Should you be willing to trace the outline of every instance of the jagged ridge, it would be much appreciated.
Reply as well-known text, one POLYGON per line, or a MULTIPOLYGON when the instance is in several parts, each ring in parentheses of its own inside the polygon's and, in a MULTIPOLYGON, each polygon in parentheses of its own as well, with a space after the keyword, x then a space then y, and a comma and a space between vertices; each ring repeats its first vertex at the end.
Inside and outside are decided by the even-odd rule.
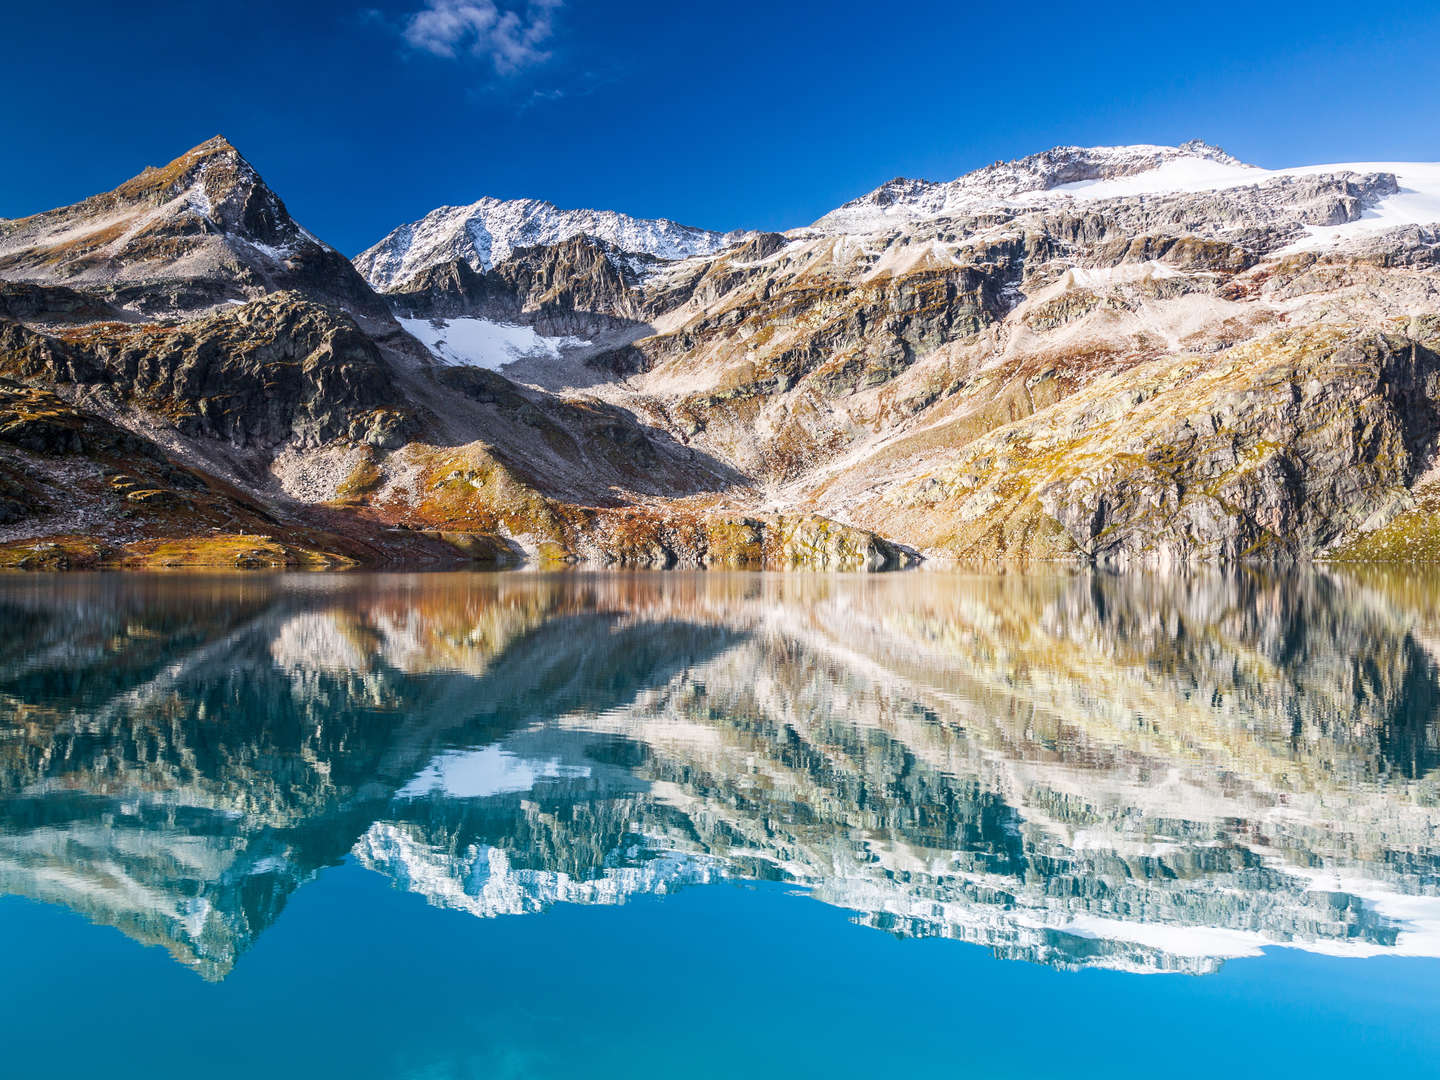
POLYGON ((672 260, 713 254, 736 242, 737 234, 724 234, 683 225, 666 219, 641 219, 609 210, 561 210, 551 203, 535 199, 503 200, 487 197, 466 206, 437 208, 418 221, 400 226, 355 258, 355 265, 374 287, 383 291, 397 290, 427 268, 459 260, 480 273, 506 261, 516 249, 559 243, 584 234, 610 243, 622 251, 672 260))

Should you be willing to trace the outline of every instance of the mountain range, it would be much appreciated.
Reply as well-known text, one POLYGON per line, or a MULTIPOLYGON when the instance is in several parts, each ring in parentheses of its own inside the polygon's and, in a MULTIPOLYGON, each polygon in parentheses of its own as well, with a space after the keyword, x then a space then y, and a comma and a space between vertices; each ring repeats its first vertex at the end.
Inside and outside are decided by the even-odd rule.
POLYGON ((920 563, 1162 565, 1250 560, 1432 561, 1440 547, 1440 493, 1433 461, 1440 421, 1440 164, 1361 163, 1260 170, 1207 145, 1058 148, 941 183, 899 178, 789 232, 719 232, 530 200, 483 199, 400 226, 351 261, 303 228, 240 152, 219 137, 104 194, 31 217, 0 220, 0 564, 12 567, 537 564, 885 569, 920 563))

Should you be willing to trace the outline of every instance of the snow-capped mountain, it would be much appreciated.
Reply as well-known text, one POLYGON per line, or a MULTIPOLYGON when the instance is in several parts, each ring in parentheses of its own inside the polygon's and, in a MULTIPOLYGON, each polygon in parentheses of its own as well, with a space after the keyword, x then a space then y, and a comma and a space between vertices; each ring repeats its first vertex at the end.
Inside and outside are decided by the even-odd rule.
POLYGON ((899 177, 821 217, 813 226, 827 232, 863 232, 907 221, 952 216, 997 207, 1034 202, 1045 193, 1071 186, 1140 175, 1162 182, 1184 178, 1227 180, 1249 173, 1261 173, 1214 146, 1195 140, 1177 147, 1154 145, 1102 147, 1063 146, 1013 161, 995 163, 945 183, 899 177))
MULTIPOLYGON (((897 178, 819 218, 810 229, 825 234, 867 234, 897 230, 916 223, 1003 211, 1006 217, 1083 202, 1216 192, 1281 182, 1292 187, 1343 174, 1394 177, 1394 183, 1366 192, 1364 215, 1325 222, 1302 222, 1347 227, 1314 232, 1305 248, 1407 225, 1440 222, 1440 166, 1429 163, 1338 163, 1267 169, 1244 163, 1215 146, 1194 139, 1179 146, 1139 145, 1104 147, 1060 147, 1013 161, 996 163, 947 182, 897 178)), ((1285 192, 1279 199, 1294 203, 1293 192, 1285 192)))
POLYGON ((683 225, 666 219, 640 219, 616 212, 583 209, 563 210, 549 202, 533 199, 503 200, 487 197, 467 206, 438 208, 418 221, 400 226, 354 259, 355 266, 377 290, 392 290, 427 268, 460 259, 480 273, 506 260, 515 248, 556 244, 581 234, 605 240, 626 252, 673 260, 717 253, 737 241, 741 233, 726 234, 683 225))

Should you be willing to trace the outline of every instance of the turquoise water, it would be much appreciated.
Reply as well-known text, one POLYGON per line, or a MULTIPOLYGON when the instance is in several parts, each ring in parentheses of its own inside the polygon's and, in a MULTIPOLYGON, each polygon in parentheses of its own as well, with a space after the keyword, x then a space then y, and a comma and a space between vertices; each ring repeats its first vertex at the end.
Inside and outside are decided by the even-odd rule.
POLYGON ((968 1077, 1354 1075, 1381 1067, 1440 1074, 1440 588, 1426 576, 1297 574, 1167 578, 1079 574, 967 576, 922 573, 869 578, 765 575, 507 575, 12 578, 0 583, 0 1072, 7 1076, 694 1077, 948 1075, 968 1077))

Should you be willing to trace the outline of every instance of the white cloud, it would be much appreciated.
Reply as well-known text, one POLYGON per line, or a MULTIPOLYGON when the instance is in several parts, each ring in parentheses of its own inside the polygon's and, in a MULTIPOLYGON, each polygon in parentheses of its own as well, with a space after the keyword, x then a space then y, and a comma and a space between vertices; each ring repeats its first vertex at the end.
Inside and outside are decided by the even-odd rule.
POLYGON ((407 16, 401 31, 404 40, 412 47, 444 58, 455 59, 467 55, 490 60, 498 74, 508 75, 549 58, 550 54, 542 45, 553 33, 553 14, 563 0, 530 0, 523 12, 501 8, 492 0, 428 0, 426 7, 407 16))

